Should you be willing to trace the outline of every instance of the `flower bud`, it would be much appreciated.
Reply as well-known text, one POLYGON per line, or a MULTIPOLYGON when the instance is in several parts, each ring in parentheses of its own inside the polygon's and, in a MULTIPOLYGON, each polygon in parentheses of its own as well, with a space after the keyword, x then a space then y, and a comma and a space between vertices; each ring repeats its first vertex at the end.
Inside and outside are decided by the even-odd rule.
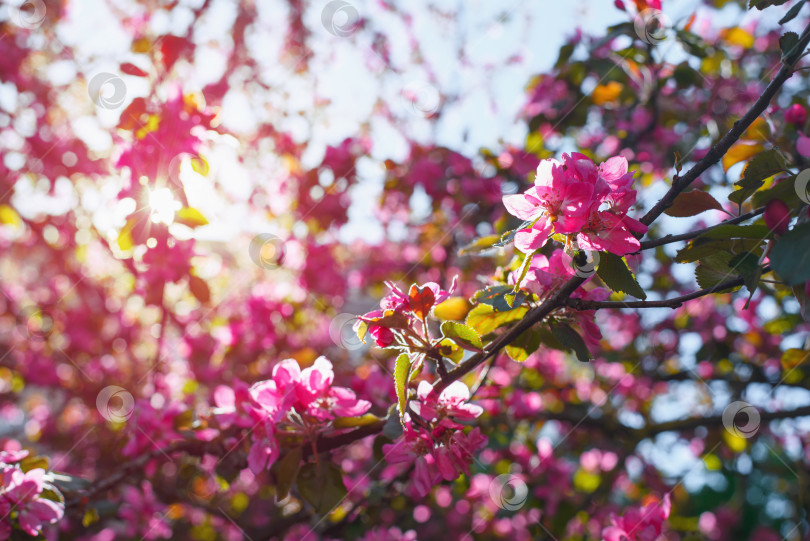
POLYGON ((379 326, 375 326, 370 328, 369 332, 374 338, 377 346, 383 348, 390 346, 394 341, 394 333, 388 328, 379 326))
POLYGON ((785 113, 785 120, 788 122, 798 126, 804 125, 807 117, 807 113, 806 108, 799 104, 794 104, 788 108, 785 113))
POLYGON ((781 235, 787 232, 791 217, 789 207, 782 201, 777 199, 773 199, 767 203, 764 215, 764 220, 771 231, 778 235, 781 235))

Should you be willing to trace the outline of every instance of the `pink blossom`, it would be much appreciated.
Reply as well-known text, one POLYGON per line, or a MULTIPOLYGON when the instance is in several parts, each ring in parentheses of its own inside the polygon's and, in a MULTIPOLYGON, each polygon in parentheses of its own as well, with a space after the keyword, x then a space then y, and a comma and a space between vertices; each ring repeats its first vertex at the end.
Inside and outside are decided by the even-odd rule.
POLYGON ((16 511, 17 515, 16 519, 19 526, 26 534, 33 536, 39 535, 44 524, 54 524, 64 516, 64 505, 41 497, 42 492, 45 488, 45 470, 37 468, 24 473, 19 467, 4 465, 0 467, 0 540, 8 539, 11 532, 11 512, 16 511))
POLYGON ((480 406, 465 403, 470 399, 469 390, 465 384, 459 381, 453 382, 441 392, 438 396, 429 382, 422 380, 419 385, 417 391, 418 401, 414 401, 411 405, 415 412, 426 420, 433 420, 443 416, 452 417, 463 420, 471 420, 480 416, 483 410, 480 406))
POLYGON ((606 528, 602 531, 605 541, 654 541, 661 535, 665 521, 669 516, 672 507, 668 493, 660 502, 656 501, 648 504, 642 509, 633 508, 626 512, 624 516, 620 517, 612 516, 611 521, 613 525, 606 528))
POLYGON ((319 357, 311 366, 303 370, 294 359, 283 360, 274 367, 271 380, 261 381, 250 387, 249 394, 252 400, 249 410, 254 419, 256 429, 251 434, 253 442, 248 456, 249 468, 256 474, 273 465, 279 456, 279 448, 275 439, 276 427, 285 424, 292 429, 301 429, 301 423, 317 430, 325 426, 337 417, 353 417, 363 415, 371 406, 370 402, 358 399, 353 390, 333 385, 334 373, 331 362, 324 357, 319 357), (295 419, 296 423, 290 423, 291 416, 295 419))
POLYGON ((430 432, 421 424, 415 425, 407 413, 403 422, 403 437, 394 443, 383 445, 384 456, 389 463, 414 463, 413 487, 417 495, 423 498, 440 479, 449 481, 457 478, 460 474, 469 472, 469 464, 475 452, 487 443, 487 439, 477 427, 468 433, 462 431, 463 426, 452 419, 471 420, 481 415, 483 407, 466 403, 470 399, 469 389, 462 382, 455 382, 437 394, 429 382, 422 380, 417 391, 418 400, 412 401, 411 408, 426 422, 434 427, 430 432))
POLYGON ((139 537, 146 540, 163 539, 171 538, 172 530, 165 517, 165 505, 159 502, 150 483, 143 481, 139 487, 131 486, 125 487, 123 497, 124 503, 119 514, 128 523, 127 535, 131 537, 139 537))
POLYGON ((404 532, 395 526, 390 528, 375 528, 365 533, 366 534, 357 541, 417 541, 417 533, 413 530, 408 530, 404 532))
POLYGON ((786 110, 785 115, 785 119, 786 121, 795 125, 800 126, 804 125, 807 117, 807 110, 800 104, 793 104, 786 110))
POLYGON ((627 212, 636 201, 636 191, 631 189, 634 174, 628 171, 627 159, 620 156, 610 158, 598 167, 587 157, 579 153, 563 154, 562 162, 553 159, 543 160, 538 166, 534 185, 522 194, 504 196, 503 202, 509 213, 530 224, 515 233, 515 248, 525 253, 531 253, 543 246, 552 234, 560 234, 576 238, 579 248, 602 251, 623 255, 636 251, 640 244, 633 234, 647 232, 647 226, 627 216, 627 212))
POLYGON ((354 327, 355 331, 359 331, 364 323, 368 325, 368 333, 374 337, 376 344, 380 347, 387 347, 395 342, 396 332, 407 329, 412 330, 422 318, 414 312, 424 310, 428 312, 434 307, 450 297, 457 287, 458 277, 454 276, 449 290, 443 290, 437 282, 427 282, 420 286, 413 284, 408 295, 391 282, 385 282, 390 290, 389 294, 380 300, 380 310, 375 310, 358 317, 358 320, 354 327), (423 293, 419 297, 420 305, 412 306, 414 290, 423 293))
POLYGON ((804 157, 810 157, 810 137, 805 136, 801 131, 798 135, 798 140, 796 144, 796 148, 799 154, 804 157))
POLYGON ((395 339, 394 333, 388 328, 383 327, 379 326, 375 326, 370 328, 369 332, 373 337, 377 346, 383 348, 387 347, 394 343, 395 339))
POLYGON ((766 204, 766 208, 763 217, 769 229, 778 235, 782 235, 788 231, 791 218, 789 206, 779 199, 773 199, 766 204))

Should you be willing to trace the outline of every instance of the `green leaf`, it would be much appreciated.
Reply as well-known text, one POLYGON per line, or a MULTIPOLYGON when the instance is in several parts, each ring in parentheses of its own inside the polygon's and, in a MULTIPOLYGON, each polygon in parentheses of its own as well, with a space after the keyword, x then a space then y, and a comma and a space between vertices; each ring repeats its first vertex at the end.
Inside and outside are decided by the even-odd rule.
POLYGON ((494 243, 493 246, 499 247, 505 246, 513 242, 517 231, 527 228, 531 227, 534 223, 530 221, 524 221, 518 228, 504 232, 499 241, 494 243))
POLYGON ((519 292, 515 293, 512 286, 504 285, 497 285, 488 287, 475 293, 473 297, 473 302, 481 303, 490 305, 497 311, 509 311, 522 304, 526 297, 525 293, 519 292))
POLYGON ((735 238, 756 239, 761 241, 770 238, 772 234, 771 230, 763 223, 756 223, 747 225, 724 224, 713 228, 699 237, 701 239, 724 239, 735 238))
POLYGON ((297 480, 298 489, 302 497, 310 503, 319 514, 327 514, 337 506, 346 497, 347 493, 340 470, 330 462, 322 461, 318 464, 307 464, 300 469, 297 480))
POLYGON ((679 88, 684 89, 702 84, 703 78, 701 74, 693 68, 685 61, 676 67, 673 73, 673 77, 679 88))
POLYGON ((755 207, 759 207, 763 206, 773 199, 778 199, 784 202, 789 206, 795 206, 803 203, 796 191, 796 174, 782 180, 777 184, 766 190, 756 192, 753 197, 752 201, 755 207))
POLYGON ((394 376, 395 389, 398 400, 398 404, 400 416, 404 416, 406 409, 408 396, 407 394, 408 382, 410 367, 410 359, 407 353, 402 353, 397 357, 395 365, 394 376))
POLYGON ((444 336, 452 340, 465 349, 478 352, 483 351, 483 345, 480 337, 475 330, 463 324, 450 321, 446 321, 441 324, 441 330, 444 336))
POLYGON ((716 240, 698 238, 694 240, 685 247, 678 251, 675 256, 675 261, 679 263, 686 263, 693 262, 717 252, 722 249, 723 250, 730 248, 731 240, 716 240))
POLYGON ((681 193, 676 197, 672 205, 664 212, 668 215, 674 217, 690 217, 709 210, 723 210, 722 205, 712 196, 707 192, 699 190, 690 190, 681 193))
POLYGON ((761 11, 771 6, 778 6, 784 4, 789 0, 749 0, 748 9, 756 8, 761 11))
POLYGON ((787 12, 783 18, 778 21, 779 24, 782 25, 794 19, 798 15, 802 8, 806 0, 800 0, 787 12))
POLYGON ((290 490, 298 474, 302 457, 302 452, 300 447, 296 447, 287 453, 278 463, 278 471, 276 475, 276 502, 283 500, 289 495, 290 490))
POLYGON ((392 441, 403 435, 403 426, 397 411, 397 405, 392 405, 388 411, 388 416, 386 417, 386 421, 383 427, 382 432, 384 436, 392 441))
POLYGON ((40 469, 47 470, 49 467, 49 459, 45 456, 28 456, 20 461, 19 465, 21 470, 25 473, 34 469, 40 469))
POLYGON ((573 351, 576 355, 579 361, 584 362, 588 362, 592 357, 584 340, 576 330, 566 323, 552 322, 550 326, 553 335, 563 346, 569 350, 573 351))
POLYGON ((492 306, 485 304, 479 304, 468 313, 465 324, 477 331, 480 336, 484 336, 509 323, 522 319, 528 310, 526 307, 519 307, 510 311, 496 312, 492 306))
POLYGON ((100 518, 98 511, 95 507, 89 507, 85 512, 82 519, 82 525, 86 528, 92 525, 97 522, 100 518))
POLYGON ((758 258, 761 254, 761 249, 762 241, 751 239, 728 239, 716 240, 700 238, 694 240, 688 245, 676 253, 675 261, 679 263, 685 263, 694 262, 721 251, 732 253, 738 251, 755 253, 758 258))
POLYGON ((64 491, 76 492, 75 491, 87 489, 92 484, 89 480, 79 477, 72 476, 65 473, 61 473, 49 472, 46 476, 52 479, 54 483, 64 491))
POLYGON ((437 350, 440 355, 448 359, 452 362, 456 364, 463 359, 464 351, 453 341, 448 338, 444 338, 440 343, 437 350))
POLYGON ((706 46, 705 42, 697 35, 684 30, 676 30, 676 34, 677 38, 681 43, 686 51, 690 54, 699 58, 707 58, 706 46))
POLYGON ((701 259, 695 271, 696 280, 701 288, 711 288, 728 279, 734 276, 734 272, 729 265, 732 255, 726 252, 719 252, 701 259))
POLYGON ((51 483, 47 482, 43 484, 43 489, 39 496, 41 498, 60 503, 66 502, 64 496, 58 487, 51 483))
POLYGON ((779 38, 779 43, 783 61, 784 60, 800 51, 797 51, 799 44, 799 36, 794 32, 788 32, 779 38))
POLYGON ((509 357, 518 362, 523 362, 540 347, 541 339, 539 333, 532 329, 527 329, 512 342, 504 348, 509 357))
POLYGON ((763 185, 764 180, 786 170, 786 164, 784 156, 777 149, 773 149, 762 152, 753 158, 746 166, 740 180, 734 185, 740 188, 733 192, 729 196, 729 200, 739 205, 758 190, 763 185))
POLYGON ((367 413, 363 415, 351 417, 337 417, 333 420, 332 425, 335 428, 352 428, 369 425, 379 421, 382 419, 371 413, 367 413))
POLYGON ((574 51, 575 47, 575 43, 567 43, 560 48, 558 58, 555 64, 555 68, 559 68, 567 63, 574 51))
POLYGON ((493 248, 495 244, 501 239, 500 235, 494 234, 496 235, 490 235, 478 238, 471 243, 463 247, 459 251, 459 255, 463 255, 479 253, 493 248))
MULTIPOLYGON (((799 313, 804 321, 810 321, 810 303, 808 297, 805 292, 804 284, 800 284, 792 287, 792 290, 800 306, 800 310, 799 313)), ((790 325, 787 329, 793 329, 796 325, 790 325)))
POLYGON ((734 271, 743 278, 745 284, 750 294, 746 302, 745 308, 747 308, 750 301, 757 288, 762 272, 759 262, 759 258, 754 254, 749 252, 747 253, 741 253, 733 257, 728 263, 734 271))
POLYGON ((362 320, 358 319, 355 325, 355 331, 357 336, 361 341, 361 342, 365 343, 365 337, 367 333, 368 329, 368 323, 362 320))
POLYGON ((519 269, 518 278, 512 291, 516 293, 520 290, 520 285, 523 281, 529 269, 534 256, 533 253, 525 256, 519 269))
POLYGON ((640 299, 646 299, 646 294, 640 286, 623 258, 609 252, 602 252, 600 255, 600 262, 597 269, 597 273, 604 283, 612 290, 617 292, 626 293, 640 299))
POLYGON ((798 285, 810 280, 810 223, 803 223, 795 227, 777 240, 770 254, 771 265, 774 271, 790 286, 798 285))

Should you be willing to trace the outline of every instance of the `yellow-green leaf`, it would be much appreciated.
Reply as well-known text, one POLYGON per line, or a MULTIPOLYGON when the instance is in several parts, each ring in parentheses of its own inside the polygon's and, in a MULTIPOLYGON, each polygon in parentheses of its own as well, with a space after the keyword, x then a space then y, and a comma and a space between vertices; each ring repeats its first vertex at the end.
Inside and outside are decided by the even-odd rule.
POLYGON ((118 248, 120 248, 122 252, 129 252, 135 244, 135 242, 132 238, 132 229, 135 225, 136 221, 135 218, 130 218, 118 234, 118 248))
POLYGON ((451 339, 464 349, 475 351, 483 351, 483 344, 479 335, 474 329, 463 324, 450 321, 446 321, 441 324, 441 329, 445 337, 451 339))
POLYGON ((394 375, 395 388, 398 400, 398 405, 400 416, 403 416, 406 411, 407 403, 407 390, 410 367, 410 360, 408 354, 402 352, 396 360, 394 375))
POLYGON ((372 414, 363 414, 365 415, 354 417, 337 417, 333 422, 334 428, 352 428, 372 424, 381 420, 380 418, 372 414))
POLYGON ((739 143, 734 144, 722 158, 722 164, 725 172, 726 171, 735 164, 749 159, 756 155, 764 150, 763 144, 758 143, 737 142, 739 143))
POLYGON ((193 228, 209 224, 207 219, 200 213, 200 211, 192 207, 185 207, 176 212, 175 222, 193 228))
POLYGON ((0 206, 0 224, 9 225, 18 228, 22 225, 22 221, 20 217, 16 211, 11 207, 2 203, 0 206))
POLYGON ((442 320, 451 320, 460 321, 464 319, 470 309, 470 303, 464 297, 450 297, 441 303, 435 306, 433 310, 434 316, 442 320))
POLYGON ((529 308, 522 306, 509 311, 496 311, 492 306, 485 304, 481 304, 474 307, 468 314, 465 323, 469 326, 476 330, 480 336, 484 336, 509 323, 522 319, 529 308))
POLYGON ((208 162, 203 158, 198 156, 190 158, 190 164, 193 170, 198 174, 202 176, 207 176, 209 172, 210 168, 208 162))

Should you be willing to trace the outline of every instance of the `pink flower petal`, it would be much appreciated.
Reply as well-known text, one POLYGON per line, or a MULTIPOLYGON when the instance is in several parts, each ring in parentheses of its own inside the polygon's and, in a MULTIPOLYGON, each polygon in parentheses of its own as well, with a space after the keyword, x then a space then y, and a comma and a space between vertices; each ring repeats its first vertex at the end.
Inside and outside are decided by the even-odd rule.
POLYGON ((806 137, 803 133, 799 133, 798 142, 797 140, 796 148, 799 154, 804 157, 810 157, 810 137, 806 137))
POLYGON ((525 221, 532 221, 538 217, 542 211, 542 209, 529 200, 524 194, 515 194, 503 196, 503 203, 509 213, 518 218, 525 221))
POLYGON ((546 220, 540 219, 533 227, 517 231, 515 238, 515 247, 523 253, 531 253, 543 246, 548 239, 551 232, 551 226, 546 220))

